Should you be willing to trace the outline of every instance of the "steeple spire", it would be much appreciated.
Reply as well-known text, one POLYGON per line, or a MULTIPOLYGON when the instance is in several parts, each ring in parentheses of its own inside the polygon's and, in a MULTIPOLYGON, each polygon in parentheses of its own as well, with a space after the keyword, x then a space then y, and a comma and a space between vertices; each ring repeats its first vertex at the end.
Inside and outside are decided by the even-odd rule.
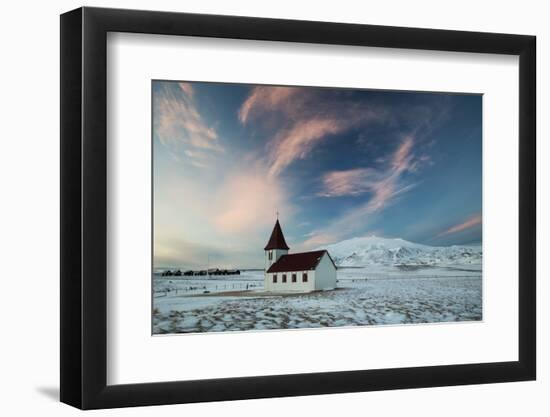
POLYGON ((277 219, 275 225, 269 240, 264 250, 280 249, 289 250, 289 248, 285 240, 278 218, 277 219))

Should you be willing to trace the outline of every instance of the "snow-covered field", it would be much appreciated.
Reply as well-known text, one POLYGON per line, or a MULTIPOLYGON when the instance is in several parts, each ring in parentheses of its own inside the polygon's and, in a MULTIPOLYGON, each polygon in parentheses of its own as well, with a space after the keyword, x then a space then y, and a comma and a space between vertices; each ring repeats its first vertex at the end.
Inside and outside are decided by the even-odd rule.
POLYGON ((482 320, 482 289, 481 266, 468 264, 445 267, 415 266, 400 267, 379 265, 362 268, 342 268, 338 270, 338 288, 333 291, 288 295, 266 295, 263 291, 263 271, 244 271, 241 275, 206 278, 202 277, 166 277, 154 276, 153 329, 154 334, 309 328, 344 326, 375 325, 482 320))

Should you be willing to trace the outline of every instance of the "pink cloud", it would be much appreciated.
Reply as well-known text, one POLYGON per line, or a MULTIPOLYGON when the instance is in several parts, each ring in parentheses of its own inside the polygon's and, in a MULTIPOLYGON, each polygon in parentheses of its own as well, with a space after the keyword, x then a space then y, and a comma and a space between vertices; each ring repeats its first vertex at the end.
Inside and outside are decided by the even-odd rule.
POLYGON ((228 178, 217 194, 215 205, 214 224, 221 233, 250 233, 263 226, 267 227, 272 226, 274 215, 278 211, 288 219, 294 211, 288 201, 287 193, 277 179, 269 177, 261 168, 257 168, 238 172, 228 178))
POLYGON ((304 242, 303 245, 304 248, 317 248, 334 242, 337 240, 337 236, 326 233, 321 233, 317 234, 313 233, 313 235, 304 242))
POLYGON ((413 138, 407 135, 393 155, 392 160, 392 166, 395 172, 402 172, 407 170, 410 166, 411 162, 413 158, 412 149, 414 142, 413 138))
POLYGON ((392 178, 377 184, 374 188, 375 189, 375 193, 363 210, 365 214, 373 213, 381 210, 387 206, 398 196, 414 188, 417 184, 412 184, 402 185, 396 180, 392 178))
POLYGON ((360 206, 345 213, 340 217, 336 219, 326 228, 314 232, 310 238, 306 240, 303 244, 305 248, 316 248, 328 244, 337 242, 350 234, 356 233, 358 228, 367 226, 374 218, 376 214, 396 201, 396 197, 414 188, 417 184, 398 185, 390 181, 381 183, 375 187, 374 195, 368 202, 360 206))
POLYGON ((297 88, 287 87, 258 86, 254 88, 249 96, 243 104, 239 112, 239 120, 245 125, 251 115, 258 111, 271 111, 275 110, 292 96, 296 94, 300 90, 297 88))
POLYGON ((461 223, 451 227, 437 235, 437 237, 442 237, 451 234, 458 233, 476 226, 480 225, 482 222, 482 218, 481 214, 476 214, 467 219, 461 223))
POLYGON ((434 163, 430 156, 424 154, 417 158, 410 164, 409 168, 408 168, 410 172, 417 172, 426 166, 432 166, 435 164, 434 163))
POLYGON ((220 150, 221 148, 217 140, 218 136, 215 130, 205 124, 193 104, 167 97, 158 97, 156 104, 156 109, 158 124, 157 132, 160 140, 165 145, 188 144, 199 148, 220 150))
POLYGON ((383 118, 383 114, 368 108, 353 108, 345 112, 334 111, 322 116, 316 115, 312 116, 304 115, 302 116, 298 113, 294 114, 294 120, 287 129, 282 130, 269 144, 270 154, 270 175, 277 175, 284 169, 296 160, 301 159, 305 159, 315 147, 329 136, 344 132, 360 124, 372 121, 378 121, 383 118))
POLYGON ((268 178, 264 167, 257 165, 242 165, 236 166, 228 166, 228 171, 220 175, 194 175, 185 169, 180 175, 161 182, 155 188, 155 239, 162 241, 171 236, 188 239, 198 244, 211 245, 228 251, 250 246, 252 241, 257 248, 263 247, 272 229, 276 213, 279 210, 281 220, 285 225, 290 222, 295 212, 295 208, 289 198, 287 190, 278 178, 268 178))
POLYGON ((277 175, 287 166, 297 159, 304 159, 317 143, 328 135, 335 134, 343 130, 342 124, 335 119, 310 119, 301 121, 295 124, 289 129, 279 134, 272 145, 271 160, 270 175, 277 175))
POLYGON ((222 152, 223 148, 219 142, 218 134, 214 128, 207 125, 200 114, 193 99, 193 90, 190 84, 179 83, 180 90, 172 91, 167 89, 155 95, 154 107, 155 125, 155 131, 158 138, 161 143, 176 154, 184 153, 197 165, 202 164, 210 151, 222 152), (201 155, 202 162, 194 159, 193 155, 201 155))
POLYGON ((373 192, 373 196, 366 205, 358 211, 364 215, 370 214, 381 210, 393 201, 394 198, 412 189, 417 184, 404 184, 401 177, 405 172, 410 171, 414 157, 413 152, 414 139, 408 135, 402 141, 391 157, 391 165, 377 175, 380 179, 372 183, 368 190, 373 192))
POLYGON ((356 196, 373 190, 376 180, 379 175, 375 169, 369 168, 358 168, 344 171, 333 171, 326 174, 323 179, 324 189, 319 195, 326 197, 334 197, 350 195, 351 196, 356 196))
POLYGON ((191 84, 189 83, 183 82, 181 82, 178 84, 180 88, 185 94, 191 98, 193 98, 194 92, 194 90, 191 84))
POLYGON ((266 162, 270 165, 269 174, 275 176, 295 161, 299 159, 305 159, 316 146, 329 136, 343 132, 359 125, 374 121, 383 121, 388 115, 384 110, 364 104, 360 105, 350 102, 331 103, 329 106, 324 100, 319 100, 318 93, 294 87, 275 87, 262 86, 254 88, 241 107, 239 114, 239 120, 244 124, 251 120, 251 116, 266 116, 259 119, 260 124, 272 128, 275 123, 279 131, 269 141, 267 147, 268 156, 266 162))
POLYGON ((373 194, 366 203, 345 213, 339 218, 333 221, 329 227, 318 231, 303 244, 307 247, 318 247, 324 244, 335 242, 355 229, 359 225, 365 226, 372 220, 373 216, 396 201, 397 197, 413 189, 417 184, 405 182, 402 177, 405 173, 411 171, 414 161, 413 149, 414 139, 409 136, 404 138, 397 148, 387 159, 386 166, 382 168, 358 168, 350 170, 330 172, 323 177, 323 189, 318 195, 328 197, 355 196, 365 193, 373 194))
POLYGON ((403 173, 410 171, 413 166, 414 157, 413 152, 414 139, 408 135, 402 141, 398 147, 388 159, 391 162, 384 168, 358 168, 342 171, 333 171, 326 174, 323 178, 323 185, 324 189, 318 194, 321 196, 330 197, 347 196, 355 196, 370 192, 374 194, 369 202, 371 211, 375 211, 384 207, 387 201, 408 189, 400 185, 400 178, 403 173))

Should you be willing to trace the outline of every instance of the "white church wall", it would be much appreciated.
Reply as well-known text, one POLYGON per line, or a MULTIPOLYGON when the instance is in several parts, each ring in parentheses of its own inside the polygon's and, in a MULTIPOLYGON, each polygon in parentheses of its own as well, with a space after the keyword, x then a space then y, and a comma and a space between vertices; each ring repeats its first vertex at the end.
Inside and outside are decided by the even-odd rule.
POLYGON ((265 252, 265 270, 269 269, 269 267, 273 264, 282 256, 288 254, 288 250, 280 249, 274 249, 266 251, 265 252), (271 260, 269 258, 269 254, 271 251, 272 255, 271 260))
POLYGON ((330 289, 334 289, 336 286, 336 269, 333 264, 328 255, 325 253, 322 258, 316 269, 315 280, 315 290, 330 289))
POLYGON ((278 292, 306 292, 314 290, 315 282, 315 271, 298 271, 286 273, 287 281, 285 284, 282 279, 283 273, 277 273, 277 282, 273 283, 273 273, 266 274, 265 281, 265 288, 267 291, 278 292), (303 282, 303 273, 307 273, 308 277, 307 282, 303 282), (292 274, 296 273, 296 282, 292 282, 292 274))

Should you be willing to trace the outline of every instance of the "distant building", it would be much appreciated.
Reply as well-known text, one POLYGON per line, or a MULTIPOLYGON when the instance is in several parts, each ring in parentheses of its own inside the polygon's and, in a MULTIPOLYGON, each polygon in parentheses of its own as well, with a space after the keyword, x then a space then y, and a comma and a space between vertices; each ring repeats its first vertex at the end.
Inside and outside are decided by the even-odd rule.
POLYGON ((266 290, 274 292, 305 292, 332 289, 336 288, 336 267, 327 250, 322 250, 292 254, 288 254, 289 248, 285 240, 278 218, 269 240, 264 249, 265 253, 265 268, 264 281, 266 290))

